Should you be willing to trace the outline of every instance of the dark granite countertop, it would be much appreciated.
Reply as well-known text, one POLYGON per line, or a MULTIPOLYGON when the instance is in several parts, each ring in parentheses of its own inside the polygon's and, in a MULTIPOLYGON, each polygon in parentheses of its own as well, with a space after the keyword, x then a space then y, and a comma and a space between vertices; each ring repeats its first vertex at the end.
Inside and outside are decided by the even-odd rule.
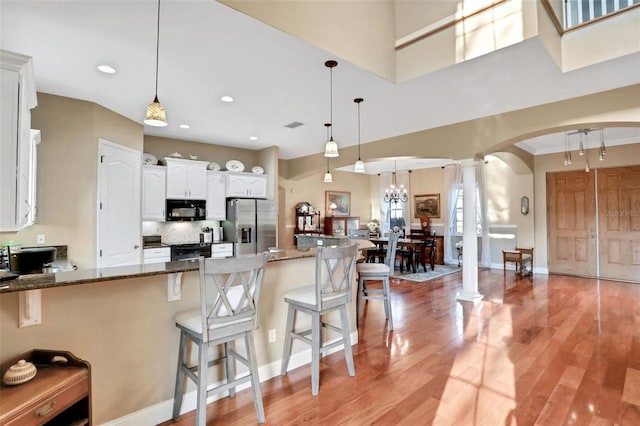
MULTIPOLYGON (((161 263, 120 266, 95 269, 82 269, 52 273, 22 275, 13 280, 0 282, 0 294, 27 290, 42 289, 107 281, 159 275, 182 272, 198 271, 198 262, 194 260, 184 260, 161 263)), ((315 249, 305 250, 287 249, 282 251, 271 253, 267 261, 271 262, 311 257, 315 257, 315 249)))

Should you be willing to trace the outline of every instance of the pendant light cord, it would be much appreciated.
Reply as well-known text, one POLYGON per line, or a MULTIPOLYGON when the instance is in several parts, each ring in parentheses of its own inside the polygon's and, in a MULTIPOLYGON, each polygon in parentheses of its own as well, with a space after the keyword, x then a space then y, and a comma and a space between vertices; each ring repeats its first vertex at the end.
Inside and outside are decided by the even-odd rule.
POLYGON ((155 96, 157 100, 158 84, 158 79, 159 57, 159 37, 160 15, 160 0, 158 0, 157 24, 157 33, 156 54, 156 68, 155 89, 155 96))
POLYGON ((356 101, 357 102, 358 112, 358 160, 361 161, 360 138, 360 105, 361 99, 360 102, 356 101))
POLYGON ((329 128, 330 132, 330 140, 332 140, 332 126, 333 122, 332 117, 332 95, 333 91, 332 84, 332 73, 333 67, 330 67, 330 119, 331 127, 329 128))

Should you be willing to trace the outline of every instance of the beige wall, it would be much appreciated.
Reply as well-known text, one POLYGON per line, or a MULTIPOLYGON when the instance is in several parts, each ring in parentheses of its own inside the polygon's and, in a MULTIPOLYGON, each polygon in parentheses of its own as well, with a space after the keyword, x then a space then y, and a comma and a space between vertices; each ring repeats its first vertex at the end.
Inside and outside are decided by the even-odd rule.
POLYGON ((343 191, 350 192, 351 198, 351 215, 360 217, 362 227, 371 219, 370 177, 366 175, 336 171, 332 170, 333 183, 324 183, 323 180, 326 169, 301 179, 291 180, 280 177, 279 182, 280 191, 284 198, 279 205, 285 210, 278 213, 284 217, 284 228, 280 228, 280 247, 290 247, 294 246, 295 214, 295 207, 298 203, 305 202, 309 203, 321 212, 321 223, 323 227, 326 214, 325 195, 327 191, 343 191))
MULTIPOLYGON (((536 267, 548 269, 547 242, 548 233, 547 226, 547 206, 546 173, 554 172, 584 169, 584 157, 579 157, 574 152, 572 165, 563 166, 563 153, 559 153, 536 156, 535 161, 534 181, 535 199, 533 206, 535 210, 535 247, 537 247, 535 259, 536 267)), ((592 169, 636 165, 640 165, 640 142, 635 144, 607 147, 605 161, 598 162, 598 149, 591 149, 587 151, 592 169)))
POLYGON ((68 245, 68 257, 81 267, 93 267, 96 263, 96 211, 98 139, 104 139, 136 149, 142 149, 142 126, 95 104, 74 99, 38 93, 38 107, 32 110, 32 127, 41 130, 41 142, 38 149, 37 192, 37 224, 15 233, 0 233, 0 242, 15 240, 26 246, 35 245, 37 234, 44 234, 48 245, 68 245))
MULTIPOLYGON (((617 89, 557 102, 458 123, 362 144, 361 149, 366 158, 396 158, 405 156, 423 158, 452 158, 457 160, 479 157, 511 148, 515 142, 546 134, 585 128, 640 126, 640 85, 633 85, 617 89)), ((289 179, 296 179, 326 169, 326 160, 321 153, 306 156, 286 161, 285 167, 280 167, 281 175, 289 179)), ((341 156, 331 161, 331 167, 341 167, 352 163, 357 156, 357 146, 341 148, 341 156)))
POLYGON ((394 2, 389 0, 365 1, 291 1, 265 0, 261 1, 249 0, 217 0, 222 3, 250 16, 318 47, 391 81, 395 80, 394 69, 394 2))
MULTIPOLYGON (((101 424, 173 398, 179 334, 174 321, 175 313, 198 306, 199 285, 197 272, 183 273, 182 300, 167 303, 167 277, 162 275, 42 290, 42 325, 18 329, 18 293, 0 294, 0 333, 2 340, 0 347, 0 359, 5 359, 35 348, 67 349, 92 364, 93 417, 94 424, 101 424)), ((258 364, 263 371, 279 372, 287 310, 283 295, 286 291, 313 282, 301 281, 301 277, 312 277, 315 266, 315 258, 269 262, 264 278, 264 288, 261 299, 259 327, 254 334, 258 364), (276 330, 277 341, 268 344, 268 332, 271 328, 276 330)), ((350 330, 355 333, 355 307, 352 303, 349 310, 350 330)), ((293 354, 309 347, 294 343, 293 354)), ((239 350, 243 353, 243 344, 238 344, 239 350)))

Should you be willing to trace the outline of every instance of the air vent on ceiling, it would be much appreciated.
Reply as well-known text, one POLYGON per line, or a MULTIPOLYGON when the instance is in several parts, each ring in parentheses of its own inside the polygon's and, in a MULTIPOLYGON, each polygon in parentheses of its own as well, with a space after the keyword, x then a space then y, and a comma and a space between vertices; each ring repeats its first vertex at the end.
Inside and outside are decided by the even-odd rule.
POLYGON ((300 126, 304 125, 304 123, 299 122, 295 121, 283 126, 292 129, 294 129, 300 126))

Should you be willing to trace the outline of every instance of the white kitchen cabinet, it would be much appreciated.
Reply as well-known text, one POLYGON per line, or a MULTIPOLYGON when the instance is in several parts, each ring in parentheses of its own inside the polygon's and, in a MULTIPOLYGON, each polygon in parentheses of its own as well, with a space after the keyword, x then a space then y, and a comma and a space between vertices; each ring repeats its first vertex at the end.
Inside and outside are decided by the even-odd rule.
POLYGON ((167 157, 165 158, 167 166, 166 199, 191 199, 206 200, 207 196, 207 168, 208 162, 180 159, 167 157))
POLYGON ((167 171, 166 167, 160 166, 144 166, 142 170, 142 220, 151 221, 165 221, 166 193, 166 177, 167 171))
POLYGON ((222 172, 207 171, 207 188, 206 209, 206 220, 226 220, 226 174, 222 172))
POLYGON ((221 243, 219 244, 212 244, 211 249, 211 258, 218 258, 233 257, 233 243, 221 243))
POLYGON ((39 131, 31 131, 31 109, 37 106, 35 83, 31 58, 0 49, 0 94, 0 163, 0 231, 17 231, 34 223, 36 211, 35 203, 36 147, 40 140, 39 131))
POLYGON ((250 198, 267 198, 267 176, 262 174, 242 173, 227 173, 227 197, 250 198))
POLYGON ((167 262, 171 261, 171 248, 167 246, 168 247, 159 247, 147 248, 143 249, 143 263, 146 264, 160 263, 167 262))

